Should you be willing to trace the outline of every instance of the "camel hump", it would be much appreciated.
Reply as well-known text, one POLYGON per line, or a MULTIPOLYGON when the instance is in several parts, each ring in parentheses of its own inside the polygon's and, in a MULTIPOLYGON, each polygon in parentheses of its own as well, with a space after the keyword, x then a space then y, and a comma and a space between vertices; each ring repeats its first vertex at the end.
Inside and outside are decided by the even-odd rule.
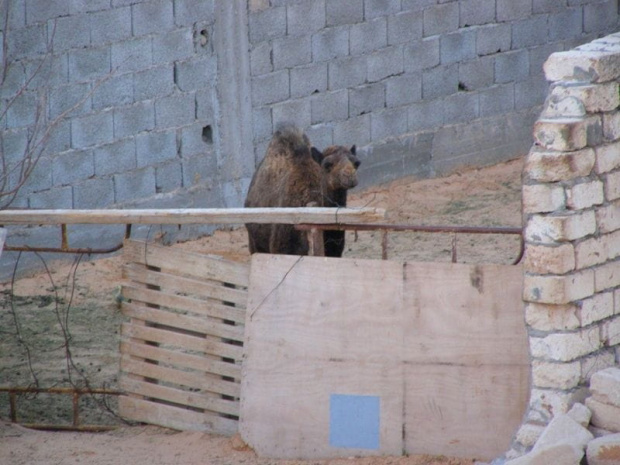
POLYGON ((272 139, 270 150, 275 153, 284 155, 305 156, 310 155, 310 141, 304 131, 292 123, 288 122, 278 123, 272 139))

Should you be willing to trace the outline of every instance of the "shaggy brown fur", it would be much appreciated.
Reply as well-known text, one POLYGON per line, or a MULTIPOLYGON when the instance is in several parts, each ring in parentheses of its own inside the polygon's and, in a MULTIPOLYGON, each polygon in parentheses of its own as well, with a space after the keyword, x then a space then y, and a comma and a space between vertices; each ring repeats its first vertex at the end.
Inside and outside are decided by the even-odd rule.
MULTIPOLYGON (((253 176, 246 199, 245 206, 250 208, 267 207, 338 206, 343 189, 346 203, 346 189, 357 185, 356 168, 354 162, 350 161, 346 153, 354 157, 351 152, 343 147, 330 147, 322 154, 311 146, 308 137, 298 128, 289 124, 284 124, 278 127, 268 147, 267 152, 253 176)), ((267 224, 247 223, 250 252, 307 255, 309 246, 306 234, 295 230, 293 225, 267 224)))

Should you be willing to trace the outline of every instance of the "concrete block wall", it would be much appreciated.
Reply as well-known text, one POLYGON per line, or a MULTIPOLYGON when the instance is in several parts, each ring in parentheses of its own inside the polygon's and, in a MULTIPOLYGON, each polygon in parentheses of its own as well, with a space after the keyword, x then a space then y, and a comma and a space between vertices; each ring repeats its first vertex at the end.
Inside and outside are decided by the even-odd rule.
POLYGON ((513 454, 521 453, 534 445, 544 426, 553 418, 566 412, 575 402, 582 402, 587 395, 591 376, 599 370, 620 364, 620 194, 617 187, 620 176, 620 33, 615 33, 567 51, 553 53, 544 64, 545 74, 551 85, 544 109, 534 126, 534 144, 526 159, 524 171, 523 200, 525 233, 524 284, 525 318, 529 335, 532 364, 532 389, 528 412, 515 440, 513 454))
POLYGON ((618 10, 616 1, 553 2, 534 0, 387 1, 367 0, 254 0, 249 2, 249 31, 255 154, 257 162, 261 159, 275 125, 282 119, 292 119, 307 130, 314 144, 321 147, 331 144, 358 145, 363 165, 360 171, 361 186, 387 181, 408 174, 429 177, 444 174, 461 166, 489 164, 527 153, 532 142, 531 129, 546 95, 548 86, 541 65, 552 52, 566 50, 615 30, 618 25, 618 10))

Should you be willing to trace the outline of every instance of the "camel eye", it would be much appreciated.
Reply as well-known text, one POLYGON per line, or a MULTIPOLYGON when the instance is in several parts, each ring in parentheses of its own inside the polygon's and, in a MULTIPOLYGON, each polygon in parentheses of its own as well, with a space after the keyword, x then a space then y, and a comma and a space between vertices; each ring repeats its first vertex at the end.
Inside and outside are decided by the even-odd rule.
POLYGON ((357 169, 358 169, 361 164, 362 163, 358 160, 356 160, 353 164, 356 170, 357 169))
POLYGON ((322 164, 323 168, 327 171, 329 172, 333 168, 334 164, 332 160, 324 160, 322 164))

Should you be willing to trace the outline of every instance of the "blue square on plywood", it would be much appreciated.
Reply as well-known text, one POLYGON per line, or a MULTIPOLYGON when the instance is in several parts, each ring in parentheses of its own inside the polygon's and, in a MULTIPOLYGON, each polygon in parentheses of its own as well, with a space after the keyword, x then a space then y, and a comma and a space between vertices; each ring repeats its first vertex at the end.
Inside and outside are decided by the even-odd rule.
POLYGON ((330 399, 330 446, 342 448, 371 449, 375 450, 379 448, 380 410, 380 397, 374 396, 331 394, 330 399))

